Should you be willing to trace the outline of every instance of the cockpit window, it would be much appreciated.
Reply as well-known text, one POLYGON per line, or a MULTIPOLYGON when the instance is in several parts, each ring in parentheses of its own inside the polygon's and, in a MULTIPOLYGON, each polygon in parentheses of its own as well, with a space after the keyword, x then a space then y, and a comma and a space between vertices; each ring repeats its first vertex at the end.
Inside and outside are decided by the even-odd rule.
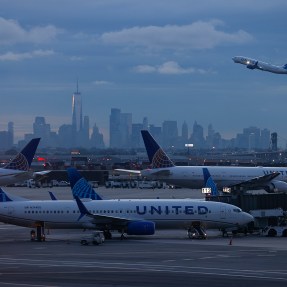
POLYGON ((242 209, 236 208, 234 209, 233 210, 233 211, 238 213, 243 212, 240 210, 242 209))

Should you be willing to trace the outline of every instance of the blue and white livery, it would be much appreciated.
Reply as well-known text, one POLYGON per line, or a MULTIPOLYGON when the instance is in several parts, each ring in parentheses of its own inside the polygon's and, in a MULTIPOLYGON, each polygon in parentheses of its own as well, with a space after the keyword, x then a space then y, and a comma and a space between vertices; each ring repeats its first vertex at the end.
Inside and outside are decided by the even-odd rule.
MULTIPOLYGON (((248 224, 254 220, 250 214, 244 212, 236 206, 220 202, 185 199, 133 199, 101 200, 87 200, 81 201, 77 195, 74 200, 13 200, 11 196, 5 193, 1 189, 0 204, 0 221, 6 223, 27 227, 58 228, 94 229, 103 231, 107 238, 111 237, 111 231, 118 230, 121 234, 136 235, 151 235, 155 233, 156 229, 185 229, 189 230, 195 226, 200 226, 206 228, 214 228, 223 230, 229 228, 239 228, 248 224)), ((88 182, 83 182, 81 188, 86 188, 88 182)))
MULTIPOLYGON (((219 190, 223 190, 225 188, 229 188, 233 191, 240 190, 238 191, 263 189, 269 192, 287 192, 287 167, 246 167, 224 166, 205 166, 208 170, 209 174, 219 190)), ((151 168, 139 171, 120 169, 115 170, 121 173, 137 174, 152 180, 159 180, 170 184, 195 189, 200 189, 205 187, 206 181, 204 177, 203 166, 175 166, 175 165, 164 152, 148 131, 144 130, 143 129, 142 134, 149 159, 151 164, 151 168)))
POLYGON ((235 62, 233 63, 239 63, 245 65, 249 69, 257 69, 277 74, 287 74, 287 64, 286 64, 282 66, 278 66, 267 63, 254 59, 242 56, 236 56, 231 59, 235 62))

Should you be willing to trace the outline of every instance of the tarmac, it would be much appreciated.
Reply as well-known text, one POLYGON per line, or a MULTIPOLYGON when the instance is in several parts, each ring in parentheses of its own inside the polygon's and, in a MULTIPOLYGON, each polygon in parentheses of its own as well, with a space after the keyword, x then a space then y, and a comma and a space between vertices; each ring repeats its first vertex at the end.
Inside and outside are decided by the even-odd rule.
MULTIPOLYGON (((258 235, 239 235, 235 237, 222 237, 217 230, 207 230, 208 238, 204 240, 191 240, 187 238, 186 231, 178 230, 158 231, 154 236, 129 236, 124 240, 120 240, 120 234, 113 234, 113 238, 98 246, 81 246, 80 239, 90 231, 74 230, 50 230, 46 232, 46 242, 31 242, 30 237, 30 229, 0 223, 0 286, 210 286, 261 286, 287 286, 287 269, 286 265, 287 249, 286 238, 277 237, 273 238, 265 237, 258 235)), ((133 189, 125 190, 98 188, 99 193, 105 198, 202 198, 200 191, 194 191, 186 189, 164 190, 137 190, 133 189)), ((48 189, 4 188, 10 193, 32 199, 49 199, 48 189)), ((70 199, 71 195, 69 188, 49 188, 60 199, 70 199)))

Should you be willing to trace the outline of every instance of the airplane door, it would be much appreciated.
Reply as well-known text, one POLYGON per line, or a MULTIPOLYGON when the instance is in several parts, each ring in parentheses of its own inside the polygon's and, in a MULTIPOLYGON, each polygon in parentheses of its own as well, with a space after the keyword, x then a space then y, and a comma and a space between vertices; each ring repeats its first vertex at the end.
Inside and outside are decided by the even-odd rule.
POLYGON ((225 219, 226 217, 226 207, 221 207, 220 210, 220 217, 221 219, 225 219))

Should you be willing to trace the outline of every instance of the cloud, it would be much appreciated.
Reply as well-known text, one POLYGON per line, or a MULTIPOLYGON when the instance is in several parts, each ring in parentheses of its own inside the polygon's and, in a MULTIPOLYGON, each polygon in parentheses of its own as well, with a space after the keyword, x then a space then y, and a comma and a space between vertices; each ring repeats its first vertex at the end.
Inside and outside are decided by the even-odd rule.
POLYGON ((169 62, 166 62, 161 65, 156 66, 144 65, 140 65, 135 67, 134 70, 138 73, 157 73, 161 74, 178 75, 183 74, 198 73, 203 74, 208 72, 207 70, 201 69, 191 68, 193 67, 185 68, 181 67, 177 62, 171 61, 167 61, 169 62))
POLYGON ((23 53, 18 53, 8 52, 4 54, 0 55, 0 61, 20 61, 22 60, 29 59, 37 57, 45 57, 50 56, 55 54, 53 50, 35 50, 35 51, 23 53))
POLYGON ((63 32, 63 30, 59 29, 52 25, 48 25, 43 27, 35 27, 30 29, 26 29, 22 27, 18 22, 12 19, 6 19, 0 16, 0 45, 7 45, 19 43, 33 43, 37 44, 42 43, 48 43, 52 40, 56 38, 57 35, 63 32))
POLYGON ((238 30, 237 32, 230 33, 219 30, 217 26, 223 26, 223 22, 218 20, 214 20, 208 22, 198 21, 191 24, 182 26, 176 25, 157 26, 137 27, 130 28, 119 31, 106 33, 102 34, 101 39, 105 44, 124 45, 136 46, 154 49, 211 49, 219 45, 232 44, 245 44, 253 39, 252 35, 242 30, 238 30))

